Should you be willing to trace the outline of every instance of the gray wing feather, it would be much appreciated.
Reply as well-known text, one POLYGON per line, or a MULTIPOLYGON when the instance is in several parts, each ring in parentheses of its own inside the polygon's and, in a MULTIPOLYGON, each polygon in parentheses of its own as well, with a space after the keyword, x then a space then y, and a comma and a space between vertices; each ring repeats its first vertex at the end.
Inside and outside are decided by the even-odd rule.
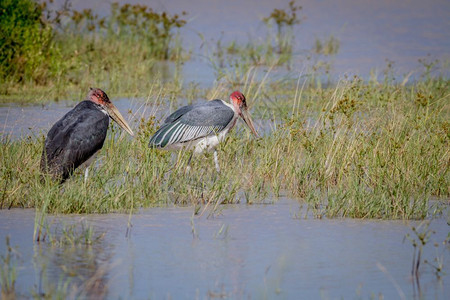
POLYGON ((187 105, 189 106, 184 106, 180 108, 167 117, 164 121, 165 124, 173 123, 174 122, 189 111, 193 109, 196 106, 194 105, 187 105))
POLYGON ((150 140, 149 147, 158 147, 162 148, 174 144, 188 142, 211 135, 216 135, 226 127, 234 117, 234 111, 227 106, 223 104, 221 100, 215 100, 202 104, 183 107, 173 113, 166 119, 166 123, 158 130, 150 140))

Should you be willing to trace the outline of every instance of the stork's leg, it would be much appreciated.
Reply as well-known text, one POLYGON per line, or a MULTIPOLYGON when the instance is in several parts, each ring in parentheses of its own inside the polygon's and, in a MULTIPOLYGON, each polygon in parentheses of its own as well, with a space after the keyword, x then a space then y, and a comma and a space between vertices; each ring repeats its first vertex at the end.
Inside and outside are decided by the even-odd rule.
POLYGON ((193 151, 192 151, 189 157, 188 161, 187 166, 190 166, 190 163, 193 156, 193 151))
POLYGON ((96 152, 79 167, 81 168, 85 167, 85 175, 84 182, 86 183, 88 178, 89 170, 89 168, 95 159, 97 155, 98 152, 96 152))
POLYGON ((85 171, 84 182, 86 184, 88 177, 89 171, 89 167, 90 166, 86 167, 85 171))
POLYGON ((192 151, 189 157, 188 162, 186 168, 186 172, 189 172, 190 170, 190 163, 193 156, 193 153, 195 152, 192 151))
POLYGON ((214 150, 214 160, 216 169, 219 174, 220 172, 220 168, 218 160, 218 155, 216 150, 214 150))

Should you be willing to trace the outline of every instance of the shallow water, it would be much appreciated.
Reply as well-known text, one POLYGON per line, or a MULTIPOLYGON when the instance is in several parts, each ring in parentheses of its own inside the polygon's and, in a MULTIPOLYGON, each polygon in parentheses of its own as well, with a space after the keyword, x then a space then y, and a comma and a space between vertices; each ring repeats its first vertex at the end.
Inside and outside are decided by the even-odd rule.
POLYGON ((11 246, 17 246, 21 257, 18 266, 17 291, 26 297, 33 288, 41 293, 49 292, 47 282, 63 282, 70 278, 72 286, 85 291, 94 297, 104 296, 109 299, 141 299, 145 298, 164 299, 200 299, 222 297, 234 299, 249 298, 313 299, 364 298, 381 295, 388 299, 418 299, 420 294, 425 299, 446 299, 450 293, 450 253, 442 244, 450 229, 444 218, 431 221, 430 227, 436 231, 424 249, 424 259, 442 258, 445 274, 439 281, 428 265, 422 265, 420 275, 420 292, 411 278, 413 248, 410 242, 404 239, 406 233, 412 233, 410 228, 415 222, 341 219, 331 220, 304 219, 305 213, 296 202, 284 200, 275 204, 257 205, 226 205, 208 218, 208 210, 201 216, 192 217, 193 208, 160 208, 146 209, 131 217, 131 232, 126 236, 129 215, 123 214, 49 217, 55 227, 82 222, 95 229, 94 237, 104 233, 104 238, 88 247, 52 246, 45 242, 33 243, 34 210, 0 210, 0 253, 5 254, 5 235, 11 235, 11 246), (90 278, 96 283, 87 288, 80 283, 90 278), (434 243, 440 244, 437 252, 434 243))
MULTIPOLYGON (((412 78, 419 75, 419 58, 426 58, 430 61, 437 59, 444 61, 450 59, 450 1, 438 0, 423 1, 419 0, 398 1, 384 0, 380 1, 362 0, 304 0, 295 2, 303 7, 298 15, 302 20, 301 24, 295 28, 295 42, 294 73, 300 73, 304 65, 309 64, 304 54, 311 49, 317 38, 323 39, 332 35, 340 41, 339 53, 333 60, 334 64, 333 75, 341 78, 344 73, 361 75, 366 79, 372 71, 381 76, 387 59, 394 62, 394 72, 401 76, 413 71, 412 78)), ((268 16, 275 8, 288 10, 288 0, 249 0, 241 1, 197 0, 187 1, 173 0, 165 1, 143 0, 119 0, 118 3, 139 3, 148 5, 158 11, 167 11, 172 14, 186 11, 189 15, 182 17, 189 22, 179 31, 185 47, 192 49, 194 61, 187 64, 185 69, 186 81, 195 81, 211 87, 215 80, 214 72, 209 67, 207 53, 213 51, 217 41, 221 39, 223 45, 232 40, 236 40, 243 45, 249 41, 264 41, 266 29, 261 19, 268 16)), ((85 0, 72 0, 75 9, 91 8, 102 16, 110 11, 110 1, 102 0, 94 2, 85 0)))
MULTIPOLYGON (((9 138, 16 139, 30 137, 37 137, 42 134, 46 134, 53 124, 57 122, 60 118, 74 107, 78 101, 60 101, 39 105, 34 105, 18 106, 11 103, 0 107, 0 138, 9 138)), ((151 109, 147 110, 143 100, 138 101, 131 99, 123 98, 113 100, 114 104, 119 110, 132 127, 134 127, 132 121, 137 120, 141 117, 147 118, 149 115, 162 114, 162 108, 158 108, 156 111, 151 109), (135 115, 126 114, 128 110, 132 110, 135 115)), ((164 107, 164 112, 168 109, 164 107)))

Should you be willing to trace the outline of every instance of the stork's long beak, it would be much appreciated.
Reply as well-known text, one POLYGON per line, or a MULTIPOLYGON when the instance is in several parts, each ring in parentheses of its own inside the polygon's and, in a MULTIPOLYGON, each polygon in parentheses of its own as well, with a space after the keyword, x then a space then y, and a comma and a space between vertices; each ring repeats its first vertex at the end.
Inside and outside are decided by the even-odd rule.
POLYGON ((134 136, 134 134, 132 130, 121 114, 115 106, 111 103, 107 106, 107 110, 110 117, 122 128, 126 131, 132 136, 134 136))
POLYGON ((250 115, 247 110, 246 108, 242 108, 241 111, 241 116, 244 121, 246 124, 250 129, 254 135, 254 136, 258 138, 258 135, 254 127, 253 122, 250 115))

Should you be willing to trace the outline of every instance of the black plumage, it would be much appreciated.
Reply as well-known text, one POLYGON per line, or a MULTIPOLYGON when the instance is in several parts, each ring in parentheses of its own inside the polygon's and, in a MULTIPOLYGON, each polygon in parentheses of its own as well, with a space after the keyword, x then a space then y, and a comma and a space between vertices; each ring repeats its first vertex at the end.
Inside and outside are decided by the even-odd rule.
MULTIPOLYGON (((47 135, 41 159, 40 167, 42 172, 50 175, 55 179, 63 182, 72 174, 74 170, 93 156, 96 152, 102 148, 107 132, 109 124, 109 118, 111 118, 121 127, 133 136, 133 132, 128 124, 118 110, 111 102, 105 92, 100 89, 95 89, 91 88, 87 96, 87 100, 81 102, 54 124, 47 135)), ((86 169, 85 180, 87 179, 87 171, 86 169)))
POLYGON ((79 103, 75 108, 70 111, 52 127, 48 133, 41 159, 41 170, 46 173, 52 174, 53 177, 64 181, 71 175, 74 170, 87 160, 103 146, 109 124, 109 118, 107 114, 102 111, 100 106, 88 100, 79 103))

